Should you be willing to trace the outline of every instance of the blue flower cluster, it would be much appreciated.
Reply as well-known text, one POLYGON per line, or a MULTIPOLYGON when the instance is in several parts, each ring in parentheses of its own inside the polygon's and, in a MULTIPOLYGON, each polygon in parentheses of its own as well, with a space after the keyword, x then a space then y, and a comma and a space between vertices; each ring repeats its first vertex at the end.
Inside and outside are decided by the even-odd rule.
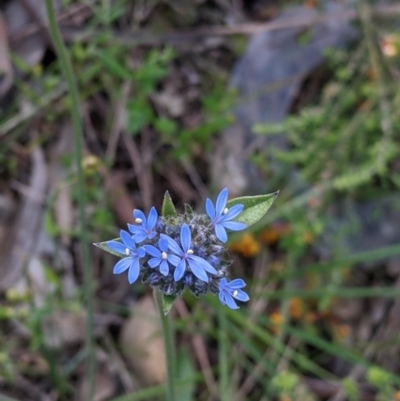
POLYGON ((147 216, 141 211, 135 209, 133 213, 135 224, 128 224, 129 232, 120 230, 120 242, 115 240, 106 242, 109 249, 123 258, 114 265, 113 273, 118 274, 128 271, 128 281, 132 284, 141 276, 143 282, 158 288, 166 295, 178 296, 187 288, 196 296, 210 292, 218 294, 221 303, 233 309, 238 309, 235 299, 244 302, 249 300, 248 295, 241 289, 246 286, 242 278, 227 282, 227 267, 232 263, 229 259, 224 244, 227 240, 227 234, 226 229, 236 231, 246 229, 246 224, 233 221, 243 210, 244 205, 236 205, 227 209, 228 190, 224 188, 218 196, 215 207, 209 198, 206 202, 206 209, 207 215, 195 213, 187 204, 184 214, 167 218, 159 216, 156 210, 153 206, 147 216))

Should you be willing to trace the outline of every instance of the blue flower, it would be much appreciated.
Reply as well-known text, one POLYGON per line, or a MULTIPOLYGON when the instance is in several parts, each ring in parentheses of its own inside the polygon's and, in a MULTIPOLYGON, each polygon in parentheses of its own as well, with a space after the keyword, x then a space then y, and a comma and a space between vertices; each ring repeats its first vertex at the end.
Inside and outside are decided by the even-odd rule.
POLYGON ((215 209, 211 200, 207 198, 206 203, 206 211, 211 220, 211 225, 214 226, 216 235, 218 239, 222 242, 227 242, 227 234, 225 229, 229 229, 235 231, 239 231, 244 229, 248 226, 244 223, 230 221, 239 215, 242 211, 244 207, 242 204, 235 205, 229 209, 225 207, 227 202, 228 196, 228 189, 226 188, 222 190, 217 199, 215 209))
POLYGON ((131 236, 127 231, 121 230, 120 235, 122 243, 115 241, 108 241, 107 246, 113 251, 126 256, 115 264, 113 271, 114 274, 118 274, 122 273, 128 269, 128 280, 130 284, 134 283, 139 276, 140 272, 140 268, 139 259, 145 257, 145 251, 143 247, 137 248, 131 236))
POLYGON ((183 276, 187 266, 197 278, 205 282, 210 282, 206 271, 217 276, 217 271, 205 260, 200 257, 193 254, 193 250, 191 248, 191 233, 187 224, 183 224, 180 233, 180 240, 181 246, 179 246, 175 240, 161 233, 161 238, 167 239, 170 250, 179 256, 179 262, 176 266, 174 273, 174 280, 179 281, 183 276))
POLYGON ((228 282, 226 278, 221 278, 219 285, 219 297, 220 301, 223 305, 227 305, 230 309, 237 309, 239 308, 233 299, 241 300, 239 301, 245 302, 249 300, 248 294, 242 290, 246 285, 242 279, 236 279, 230 282, 228 282))
POLYGON ((180 258, 177 256, 172 254, 168 254, 168 250, 169 246, 168 240, 165 238, 161 238, 158 242, 159 249, 151 245, 145 245, 143 246, 147 254, 153 257, 147 261, 151 268, 153 268, 160 266, 159 269, 160 273, 167 277, 169 271, 169 267, 168 262, 175 266, 177 266, 180 262, 180 258))
POLYGON ((141 210, 134 209, 133 214, 135 221, 139 225, 133 225, 128 223, 128 227, 132 234, 133 234, 132 238, 136 243, 140 243, 146 239, 153 239, 157 232, 154 229, 156 225, 158 218, 157 210, 153 207, 151 207, 149 214, 147 219, 141 210))

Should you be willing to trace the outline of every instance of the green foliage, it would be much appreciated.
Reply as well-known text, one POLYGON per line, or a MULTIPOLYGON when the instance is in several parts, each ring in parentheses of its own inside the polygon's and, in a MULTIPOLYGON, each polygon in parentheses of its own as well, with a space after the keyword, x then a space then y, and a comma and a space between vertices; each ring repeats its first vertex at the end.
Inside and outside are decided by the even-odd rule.
POLYGON ((362 45, 348 63, 343 62, 343 58, 331 55, 331 63, 335 70, 335 79, 326 85, 320 98, 315 105, 307 105, 296 115, 288 117, 282 124, 260 125, 254 127, 254 132, 261 135, 276 135, 285 131, 290 141, 291 147, 290 151, 275 150, 276 158, 284 164, 298 168, 305 181, 312 183, 324 182, 331 179, 333 187, 341 191, 354 191, 373 182, 374 178, 388 175, 388 167, 400 152, 397 140, 400 136, 400 131, 395 114, 397 109, 394 105, 398 103, 398 96, 393 88, 388 88, 389 99, 382 100, 380 84, 377 79, 372 76, 367 53, 362 45), (382 101, 390 101, 394 102, 389 117, 382 124, 382 101))
POLYGON ((350 378, 345 378, 342 382, 342 386, 343 390, 349 401, 358 401, 360 400, 360 396, 358 387, 356 382, 350 378))
POLYGON ((376 399, 378 401, 385 401, 393 399, 395 392, 395 390, 392 379, 391 374, 381 368, 377 367, 371 367, 367 372, 366 376, 369 383, 377 390, 377 394, 376 399))
POLYGON ((285 397, 292 397, 296 388, 300 381, 298 376, 292 372, 286 371, 282 371, 275 376, 272 380, 272 386, 275 387, 280 397, 284 398, 285 397))

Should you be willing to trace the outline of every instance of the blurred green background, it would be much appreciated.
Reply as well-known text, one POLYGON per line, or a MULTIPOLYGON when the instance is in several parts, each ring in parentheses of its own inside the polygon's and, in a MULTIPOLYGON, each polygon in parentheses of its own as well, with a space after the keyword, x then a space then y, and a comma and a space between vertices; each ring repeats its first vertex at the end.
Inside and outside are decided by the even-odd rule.
POLYGON ((400 401, 400 89, 400 7, 396 2, 294 1, 232 0, 148 1, 107 0, 55 1, 59 28, 70 57, 79 91, 79 104, 73 106, 47 24, 46 11, 43 0, 10 0, 0 3, 0 400, 87 400, 89 381, 94 380, 94 401, 164 400, 165 358, 158 319, 149 289, 139 283, 129 286, 125 277, 111 275, 115 259, 90 244, 117 237, 120 229, 133 220, 132 209, 160 208, 166 189, 180 211, 186 202, 201 209, 207 196, 214 197, 226 185, 233 196, 281 191, 266 218, 249 231, 231 236, 232 277, 244 277, 251 300, 236 312, 223 307, 211 294, 197 299, 187 293, 172 309, 178 351, 179 401, 205 400, 350 401, 400 401), (83 157, 75 152, 71 107, 78 106, 83 126, 83 157), (82 167, 86 199, 82 199, 77 164, 82 167), (88 263, 82 254, 82 242, 91 248, 88 263), (88 374, 88 361, 95 365, 93 379, 88 374), (79 205, 84 213, 84 226, 79 216, 79 205))

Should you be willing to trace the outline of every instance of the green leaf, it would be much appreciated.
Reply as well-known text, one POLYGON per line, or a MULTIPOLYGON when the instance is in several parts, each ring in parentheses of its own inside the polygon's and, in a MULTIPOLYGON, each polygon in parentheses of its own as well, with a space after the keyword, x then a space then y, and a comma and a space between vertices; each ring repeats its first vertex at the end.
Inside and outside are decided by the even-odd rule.
POLYGON ((267 212, 278 195, 279 191, 276 192, 271 194, 263 195, 251 196, 239 197, 228 201, 227 204, 228 209, 237 204, 243 204, 244 208, 240 215, 234 221, 246 223, 248 227, 254 224, 260 220, 267 212))
POLYGON ((177 216, 176 210, 168 191, 166 191, 164 197, 162 207, 162 216, 166 218, 170 217, 174 217, 177 216))
MULTIPOLYGON (((124 257, 127 255, 120 254, 110 249, 107 244, 110 241, 103 241, 105 242, 93 243, 93 245, 107 252, 119 257, 124 257)), ((113 241, 117 241, 120 242, 120 238, 115 238, 117 239, 113 239, 113 241)))
POLYGON ((172 138, 175 133, 176 133, 178 129, 178 125, 176 121, 172 119, 164 117, 160 117, 155 120, 154 125, 155 129, 159 132, 165 136, 169 138, 172 138))
POLYGON ((127 130, 131 135, 135 135, 139 133, 142 127, 148 124, 152 121, 153 117, 153 111, 146 99, 129 99, 126 106, 127 114, 127 130))
POLYGON ((164 315, 168 315, 177 297, 175 296, 162 294, 162 299, 163 309, 164 315))
POLYGON ((131 79, 131 72, 125 66, 121 64, 117 58, 112 54, 110 52, 96 51, 96 54, 106 69, 113 75, 118 78, 125 79, 131 79))

